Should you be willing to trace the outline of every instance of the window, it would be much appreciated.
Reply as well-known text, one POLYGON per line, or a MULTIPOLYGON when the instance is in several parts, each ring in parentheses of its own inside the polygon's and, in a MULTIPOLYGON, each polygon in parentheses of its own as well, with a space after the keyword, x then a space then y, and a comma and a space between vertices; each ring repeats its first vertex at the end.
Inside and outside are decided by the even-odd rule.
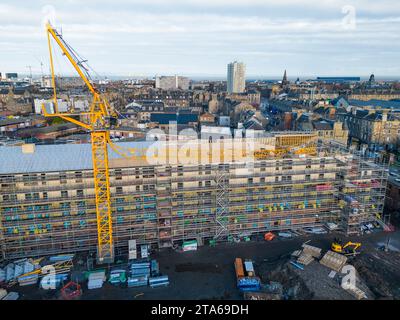
POLYGON ((77 190, 77 197, 83 197, 84 195, 84 194, 83 190, 77 190))
POLYGON ((116 187, 116 194, 122 194, 123 192, 123 188, 121 187, 116 187))
POLYGON ((306 175, 305 178, 306 181, 310 181, 311 180, 311 176, 310 175, 306 175))
POLYGON ((178 176, 183 176, 183 167, 182 166, 178 166, 177 170, 178 172, 178 176))
POLYGON ((61 197, 63 198, 67 198, 68 196, 68 191, 61 191, 61 197))
POLYGON ((177 189, 183 189, 183 183, 178 183, 177 187, 179 188, 177 189))
POLYGON ((29 194, 25 194, 25 200, 31 200, 32 198, 32 194, 28 193, 29 194))
POLYGON ((43 192, 43 199, 48 199, 48 193, 47 192, 43 192))
POLYGON ((74 173, 76 174, 75 175, 76 183, 82 183, 82 172, 78 171, 74 173))
POLYGON ((60 173, 60 183, 62 184, 66 184, 67 182, 67 177, 65 173, 60 173))

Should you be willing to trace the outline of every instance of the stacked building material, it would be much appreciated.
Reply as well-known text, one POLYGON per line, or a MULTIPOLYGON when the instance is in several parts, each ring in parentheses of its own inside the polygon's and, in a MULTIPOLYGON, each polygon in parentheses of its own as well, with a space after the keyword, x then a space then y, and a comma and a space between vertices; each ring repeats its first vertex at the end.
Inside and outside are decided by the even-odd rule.
POLYGON ((197 240, 191 240, 189 241, 184 241, 182 245, 182 250, 185 251, 193 251, 197 250, 197 245, 198 247, 197 240))
POLYGON ((103 285, 104 281, 106 281, 105 271, 96 271, 89 273, 88 280, 88 289, 94 289, 101 288, 103 285))
POLYGON ((289 232, 278 232, 278 236, 284 238, 292 238, 293 236, 293 234, 289 232))
POLYGON ((155 260, 151 260, 151 275, 152 277, 159 276, 160 272, 159 271, 159 263, 155 260))
POLYGON ((357 299, 359 300, 367 298, 365 292, 358 288, 354 287, 350 287, 345 290, 348 292, 352 295, 357 299))
POLYGON ((131 266, 131 275, 134 276, 142 276, 147 275, 145 276, 150 276, 151 271, 150 264, 149 262, 144 262, 140 263, 132 263, 131 266))
POLYGON ((7 295, 7 291, 4 289, 0 289, 0 300, 1 300, 7 295))
POLYGON ((74 256, 74 254, 69 254, 65 255, 59 255, 50 257, 49 260, 51 262, 58 262, 70 260, 72 261, 74 256))
POLYGON ((20 295, 16 292, 10 292, 1 300, 18 300, 19 296, 20 295))
POLYGON ((138 262, 136 263, 132 263, 131 265, 130 272, 131 276, 128 279, 128 287, 148 286, 148 280, 150 276, 151 272, 151 266, 155 267, 154 261, 150 264, 149 262, 138 262))
POLYGON ((70 272, 72 267, 73 267, 73 263, 72 260, 61 260, 63 261, 58 261, 50 265, 54 267, 56 274, 68 273, 70 272))
POLYGON ((248 278, 249 277, 251 277, 255 276, 255 273, 253 264, 251 260, 245 260, 244 263, 245 269, 247 273, 248 278))
POLYGON ((305 244, 302 245, 303 249, 303 253, 309 254, 311 256, 318 259, 320 257, 322 248, 320 248, 305 244))
POLYGON ((162 276, 154 277, 149 278, 149 283, 150 287, 154 288, 157 287, 161 286, 165 286, 169 285, 169 281, 168 276, 164 275, 166 276, 162 276))
POLYGON ((24 273, 24 269, 23 265, 16 263, 15 262, 14 269, 14 274, 13 279, 15 279, 24 273))
POLYGON ((0 268, 0 283, 5 281, 6 277, 6 274, 5 270, 4 270, 0 268))
POLYGON ((343 255, 336 253, 332 251, 328 251, 323 257, 320 261, 321 264, 328 267, 329 268, 336 271, 336 272, 340 272, 347 261, 347 257, 343 255))
MULTIPOLYGON (((18 282, 21 285, 26 285, 33 284, 37 283, 38 278, 34 271, 40 269, 40 265, 35 262, 34 260, 30 259, 21 259, 8 264, 3 272, 0 272, 0 282, 4 281, 9 283, 13 282, 14 283, 18 282)), ((37 274, 41 272, 38 270, 37 274)))
POLYGON ((133 276, 128 278, 127 285, 128 283, 128 287, 132 287, 147 286, 148 284, 148 276, 146 275, 142 276, 137 276, 133 277, 133 276))
POLYGON ((126 281, 126 270, 120 269, 114 269, 116 270, 112 270, 110 274, 109 281, 110 283, 115 285, 118 284, 125 283, 126 281))
POLYGON ((300 255, 297 260, 297 262, 305 266, 309 265, 314 259, 313 256, 303 251, 300 255))
POLYGON ((6 267, 5 272, 6 275, 5 280, 7 282, 12 281, 14 278, 14 265, 13 263, 9 263, 6 267))
POLYGON ((279 294, 275 294, 259 292, 244 292, 244 300, 281 300, 281 296, 279 294))
POLYGON ((44 276, 40 281, 40 287, 44 289, 55 289, 57 288, 65 282, 68 278, 68 274, 54 274, 56 275, 52 275, 44 276))
POLYGON ((21 286, 23 286, 37 284, 39 277, 40 276, 36 273, 32 274, 22 275, 18 277, 18 284, 21 286))

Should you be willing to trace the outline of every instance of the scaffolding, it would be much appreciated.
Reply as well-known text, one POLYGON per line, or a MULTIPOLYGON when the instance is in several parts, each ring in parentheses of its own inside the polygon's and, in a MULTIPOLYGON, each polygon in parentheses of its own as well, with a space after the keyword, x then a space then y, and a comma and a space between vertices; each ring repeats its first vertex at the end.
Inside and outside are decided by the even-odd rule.
MULTIPOLYGON (((115 254, 119 255, 127 251, 128 241, 135 239, 138 245, 149 244, 159 248, 168 247, 193 239, 215 239, 219 240, 236 239, 269 231, 292 230, 321 226, 328 222, 340 223, 348 235, 359 233, 362 225, 379 218, 383 210, 387 176, 385 164, 334 144, 318 143, 316 155, 294 155, 254 161, 253 168, 249 171, 246 162, 212 163, 197 165, 143 165, 112 167, 110 171, 111 205, 115 254)), ((2 256, 6 259, 83 251, 96 251, 97 241, 96 209, 92 169, 80 170, 76 169, 57 172, 8 173, 0 175, 1 190, 0 215, 2 256)))
POLYGON ((346 234, 350 236, 361 234, 365 225, 372 222, 376 222, 383 226, 382 216, 386 194, 388 163, 386 159, 375 154, 356 150, 351 150, 347 153, 345 153, 342 145, 332 142, 329 145, 330 151, 339 154, 344 165, 343 170, 341 174, 342 184, 339 191, 339 205, 342 211, 341 218, 341 223, 346 234))
POLYGON ((218 240, 229 236, 228 224, 229 210, 229 191, 228 187, 229 183, 229 164, 221 164, 218 166, 218 170, 216 170, 215 179, 216 189, 216 201, 215 220, 216 224, 214 240, 218 240))

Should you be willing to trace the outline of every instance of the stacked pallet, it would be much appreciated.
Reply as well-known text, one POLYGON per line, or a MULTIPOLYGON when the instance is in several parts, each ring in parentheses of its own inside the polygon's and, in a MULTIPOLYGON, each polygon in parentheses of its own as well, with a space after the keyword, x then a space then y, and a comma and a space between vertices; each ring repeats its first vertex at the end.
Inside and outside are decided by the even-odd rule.
POLYGON ((364 291, 355 287, 350 287, 345 290, 348 292, 352 295, 357 299, 360 300, 366 298, 368 298, 367 297, 364 291))
POLYGON ((306 253, 303 251, 300 255, 297 260, 297 262, 305 266, 309 265, 314 259, 310 254, 306 253))
POLYGON ((347 257, 343 255, 336 253, 332 251, 328 251, 323 257, 320 261, 321 264, 337 272, 341 272, 342 269, 344 265, 345 265, 347 261, 347 257))
POLYGON ((303 249, 303 253, 305 253, 313 257, 318 259, 320 257, 322 248, 320 248, 305 244, 302 245, 303 249))

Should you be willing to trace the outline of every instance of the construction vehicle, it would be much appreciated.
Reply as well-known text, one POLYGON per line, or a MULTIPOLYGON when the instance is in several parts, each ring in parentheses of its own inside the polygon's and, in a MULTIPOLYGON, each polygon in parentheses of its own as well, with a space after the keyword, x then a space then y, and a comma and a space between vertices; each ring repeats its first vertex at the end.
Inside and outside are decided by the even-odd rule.
POLYGON ((114 255, 110 193, 108 151, 108 146, 120 155, 127 157, 134 155, 136 150, 132 148, 125 152, 120 146, 114 145, 110 139, 109 131, 116 122, 115 113, 106 99, 95 86, 88 72, 89 68, 86 60, 82 59, 74 49, 65 41, 60 33, 48 22, 46 26, 50 63, 50 68, 52 77, 53 97, 53 110, 47 110, 43 103, 42 108, 43 114, 47 117, 59 117, 82 127, 90 132, 91 138, 93 169, 95 194, 97 229, 98 238, 97 261, 99 264, 106 263, 112 263, 114 260, 114 255), (93 99, 88 112, 72 113, 58 112, 58 106, 53 58, 52 47, 51 43, 52 39, 56 42, 63 54, 72 65, 75 70, 79 75, 92 95, 93 99), (82 116, 85 117, 87 122, 80 121, 82 116))
POLYGON ((331 246, 332 251, 346 255, 355 255, 359 253, 358 248, 362 247, 361 246, 361 243, 348 241, 347 243, 343 244, 342 240, 335 238, 331 246))
MULTIPOLYGON (((245 276, 243 265, 243 262, 241 258, 236 258, 234 263, 237 281, 237 287, 240 291, 244 292, 249 291, 255 292, 253 291, 259 291, 261 288, 261 283, 260 278, 254 276, 254 269, 252 269, 252 276, 245 276)), ((252 264, 251 263, 251 268, 253 268, 252 264)), ((245 270, 249 273, 249 270, 245 270)))

